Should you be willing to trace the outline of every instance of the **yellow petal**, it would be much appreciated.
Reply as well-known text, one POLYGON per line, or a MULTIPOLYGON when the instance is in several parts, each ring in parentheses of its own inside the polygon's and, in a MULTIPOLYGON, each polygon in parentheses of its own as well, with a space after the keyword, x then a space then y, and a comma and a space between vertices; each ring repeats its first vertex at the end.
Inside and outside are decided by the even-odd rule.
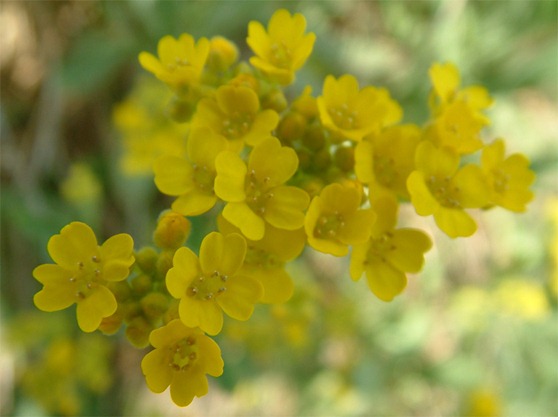
POLYGON ((467 237, 473 235, 477 228, 475 221, 462 209, 455 209, 440 207, 440 209, 434 213, 434 218, 438 227, 450 237, 454 238, 457 237, 467 237))
POLYGON ((173 267, 167 272, 166 279, 166 285, 169 292, 173 297, 179 299, 185 296, 187 290, 192 281, 201 275, 198 258, 189 248, 181 247, 175 253, 173 259, 173 267))
POLYGON ((390 242, 394 248, 393 250, 384 252, 384 257, 398 269, 404 272, 416 273, 420 271, 424 263, 424 253, 430 249, 432 245, 430 238, 426 234, 419 230, 411 229, 399 229, 392 231, 393 235, 390 242))
POLYGON ((227 290, 216 299, 218 303, 226 314, 234 319, 244 321, 249 319, 253 312, 255 303, 259 301, 263 292, 261 284, 253 278, 243 275, 237 274, 227 282, 227 290))
POLYGON ((192 177, 193 177, 193 169, 189 162, 182 158, 174 156, 164 156, 157 159, 153 168, 155 176, 154 180, 157 187, 161 192, 168 195, 177 196, 188 192, 195 188, 192 177))
POLYGON ((216 133, 206 126, 202 126, 193 128, 188 138, 187 146, 188 156, 191 162, 200 167, 214 168, 215 164, 215 160, 218 154, 226 149, 228 145, 226 139, 221 135, 216 133))
POLYGON ((49 254, 54 261, 61 266, 68 269, 73 270, 77 268, 79 262, 89 261, 93 255, 97 255, 98 251, 97 240, 91 228, 84 223, 78 222, 72 222, 61 230, 60 234, 55 235, 50 238, 47 246, 49 254))
POLYGON ((204 372, 212 376, 217 377, 223 374, 223 370, 224 364, 223 360, 221 356, 221 351, 219 347, 215 341, 210 338, 206 336, 201 336, 197 340, 202 357, 198 359, 203 362, 203 366, 204 372))
POLYGON ((172 381, 173 371, 169 364, 169 355, 167 349, 155 349, 145 355, 141 363, 142 372, 145 376, 147 385, 152 392, 160 393, 166 390, 172 381))
POLYGON ((291 148, 282 146, 278 139, 271 137, 262 141, 258 146, 254 147, 250 155, 248 165, 249 171, 254 170, 256 177, 260 183, 265 183, 268 188, 271 188, 283 184, 293 176, 298 166, 298 159, 295 151, 291 148))
POLYGON ((133 250, 134 243, 132 237, 128 234, 123 233, 112 236, 103 243, 100 249, 102 263, 108 263, 112 261, 119 261, 130 266, 134 263, 133 250))
POLYGON ((193 190, 178 197, 171 205, 172 210, 185 216, 197 216, 206 212, 213 208, 217 201, 217 197, 213 194, 203 192, 197 189, 193 189, 193 190))
POLYGON ((195 396, 200 397, 208 393, 208 384, 206 376, 200 373, 184 372, 176 372, 170 387, 170 392, 173 402, 180 407, 184 407, 190 404, 195 396))
POLYGON ((214 187, 215 192, 219 198, 229 202, 240 202, 245 200, 246 196, 244 188, 245 186, 245 179, 247 171, 247 167, 241 157, 232 151, 224 151, 218 155, 215 162, 217 174, 214 187))
POLYGON ((179 304, 179 312, 180 318, 185 325, 193 328, 198 327, 209 335, 216 335, 221 331, 223 324, 223 315, 221 310, 215 301, 211 300, 198 300, 188 296, 182 298, 179 304))
POLYGON ((378 260, 370 262, 366 269, 366 276, 368 285, 371 291, 380 299, 384 301, 391 301, 396 296, 401 293, 406 286, 407 282, 406 274, 396 269, 391 265, 378 259, 378 260))
POLYGON ((449 101, 455 93, 460 83, 460 76, 457 67, 452 63, 443 63, 445 64, 436 63, 430 67, 429 73, 434 89, 440 98, 445 102, 449 101))
POLYGON ((51 286, 46 286, 34 296, 33 300, 36 307, 42 311, 51 312, 64 309, 72 305, 76 300, 76 290, 71 288, 73 286, 63 285, 55 285, 51 286))
MULTIPOLYGON (((273 189, 273 197, 266 207, 264 215, 265 220, 277 228, 289 230, 295 230, 301 228, 304 224, 305 215, 304 210, 308 207, 309 201, 309 196, 305 191, 297 187, 291 186, 280 186, 273 189)), ((251 237, 246 235, 249 239, 251 237)))
POLYGON ((98 328, 103 318, 111 316, 117 310, 117 303, 115 298, 111 291, 104 286, 101 285, 90 292, 86 297, 77 303, 77 316, 78 324, 82 331, 87 332, 93 332, 98 328))
POLYGON ((252 211, 246 203, 228 203, 223 210, 222 215, 232 224, 240 229, 243 235, 252 240, 258 240, 262 239, 265 233, 265 224, 264 220, 252 211))
POLYGON ((416 166, 418 170, 424 172, 426 176, 432 175, 442 177, 452 177, 458 169, 460 159, 458 154, 446 148, 437 148, 431 141, 422 141, 417 147, 415 157, 416 166))
POLYGON ((292 278, 287 272, 284 267, 269 269, 270 268, 259 268, 243 269, 243 273, 257 280, 262 285, 263 291, 262 297, 258 302, 265 303, 284 303, 290 299, 294 291, 294 284, 292 278))
POLYGON ((436 211, 440 205, 438 201, 434 197, 427 186, 425 182, 424 174, 419 171, 413 171, 409 176, 407 180, 407 186, 411 199, 413 205, 417 213, 422 216, 432 215, 436 211))
POLYGON ((234 275, 243 264, 246 251, 246 240, 239 234, 230 234, 225 236, 220 233, 212 232, 203 239, 200 249, 200 262, 202 270, 205 274, 209 275, 216 271, 228 276, 234 275))
POLYGON ((341 243, 351 245, 364 243, 370 238, 371 229, 376 217, 375 213, 370 210, 357 210, 349 216, 344 216, 344 225, 338 229, 337 237, 341 243))

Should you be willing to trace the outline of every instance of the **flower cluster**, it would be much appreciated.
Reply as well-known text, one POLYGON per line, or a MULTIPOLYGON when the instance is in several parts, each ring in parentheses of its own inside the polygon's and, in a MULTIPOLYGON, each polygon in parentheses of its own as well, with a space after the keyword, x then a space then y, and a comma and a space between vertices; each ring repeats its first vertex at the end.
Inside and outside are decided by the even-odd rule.
MULTIPOLYGON (((326 76, 321 94, 315 97, 307 86, 298 97, 288 97, 285 87, 291 84, 312 51, 316 35, 306 32, 306 18, 283 9, 274 13, 266 29, 258 22, 249 22, 247 44, 255 54, 247 61, 239 61, 239 47, 223 37, 194 39, 190 34, 160 39, 156 56, 142 51, 138 62, 171 90, 169 113, 185 134, 185 145, 166 153, 159 147, 160 157, 153 163, 154 181, 160 192, 174 198, 169 211, 162 212, 153 236, 154 245, 141 248, 132 256, 132 239, 126 235, 116 235, 99 247, 91 230, 83 223, 72 223, 49 241, 49 252, 57 265, 40 265, 33 274, 45 287, 35 297, 36 306, 49 312, 77 303, 78 324, 85 331, 100 330, 110 335, 126 324, 127 338, 137 347, 154 346, 141 363, 150 390, 160 393, 170 386, 171 398, 181 407, 208 392, 207 374, 217 377, 224 371, 219 347, 209 336, 219 335, 228 319, 248 321, 258 303, 283 303, 292 297, 297 281, 285 268, 307 248, 338 257, 350 256, 350 277, 356 281, 365 275, 370 291, 383 301, 390 301, 404 290, 409 275, 420 271, 433 241, 423 230, 398 225, 399 206, 410 202, 419 216, 432 216, 438 227, 450 237, 471 236, 477 227, 470 210, 499 206, 519 213, 534 196, 529 188, 535 178, 524 155, 506 155, 502 138, 486 144, 480 132, 489 122, 484 110, 493 102, 487 91, 479 86, 461 88, 458 69, 451 63, 434 64, 429 72, 433 88, 429 99, 430 117, 422 126, 402 123, 403 109, 385 87, 361 86, 351 74, 326 76), (208 231, 197 251, 186 245, 192 216, 212 216, 218 229, 208 231)), ((123 126, 127 110, 122 106, 117 114, 123 126)))

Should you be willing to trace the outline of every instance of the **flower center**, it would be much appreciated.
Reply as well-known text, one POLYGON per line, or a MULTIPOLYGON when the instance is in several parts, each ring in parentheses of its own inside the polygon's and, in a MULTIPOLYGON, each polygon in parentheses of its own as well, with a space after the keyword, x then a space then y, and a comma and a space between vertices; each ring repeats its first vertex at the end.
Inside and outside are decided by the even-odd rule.
POLYGON ((274 254, 253 246, 249 244, 248 246, 244 263, 245 266, 260 269, 274 269, 283 266, 284 263, 280 261, 278 257, 274 254))
POLYGON ((390 187, 396 181, 398 174, 396 170, 395 163, 393 158, 380 155, 374 155, 374 169, 375 175, 379 183, 386 187, 390 187))
POLYGON ((441 205, 448 208, 461 208, 461 205, 459 201, 459 188, 452 185, 451 182, 451 178, 447 177, 440 177, 432 176, 427 179, 426 183, 428 187, 432 194, 441 205))
POLYGON ((508 183, 509 177, 506 173, 499 169, 494 169, 493 171, 492 169, 493 180, 493 184, 494 190, 498 193, 504 193, 508 190, 509 186, 508 183))
POLYGON ((207 166, 203 166, 193 165, 193 180, 197 187, 202 191, 213 194, 214 192, 214 182, 216 175, 215 171, 211 170, 207 166))
POLYGON ((204 300, 208 301, 213 299, 226 291, 226 283, 229 277, 226 275, 222 274, 218 271, 215 271, 209 275, 202 275, 193 281, 187 290, 187 295, 195 298, 199 300, 204 300))
POLYGON ((289 48, 282 42, 276 42, 271 45, 270 61, 273 65, 279 68, 288 69, 292 61, 292 54, 289 48))
POLYGON ((171 351, 170 355, 169 366, 173 368, 176 371, 186 371, 197 360, 198 354, 198 346, 196 345, 196 341, 194 337, 190 336, 177 342, 168 349, 171 351))
POLYGON ((175 57, 174 61, 169 62, 166 64, 166 68, 169 72, 173 72, 177 70, 178 69, 180 69, 191 66, 191 64, 187 59, 183 58, 175 57))
POLYGON ((349 130, 358 128, 358 121, 357 123, 358 112, 352 109, 344 102, 341 106, 328 109, 330 115, 335 125, 343 129, 349 130))
POLYGON ((223 120, 222 135, 229 139, 237 139, 245 135, 249 130, 252 124, 255 115, 248 113, 242 113, 235 111, 227 118, 223 120))
POLYGON ((101 260, 97 255, 93 255, 89 260, 77 262, 77 272, 68 280, 74 285, 75 291, 75 297, 77 301, 82 300, 88 297, 92 290, 101 285, 103 285, 107 282, 102 278, 102 267, 101 260))
POLYGON ((319 218, 316 225, 314 229, 314 237, 322 239, 328 239, 335 238, 339 231, 339 229, 344 227, 345 225, 343 217, 340 213, 334 212, 333 214, 323 215, 319 218))
POLYGON ((264 214, 268 203, 272 200, 274 196, 273 193, 268 190, 269 177, 265 177, 263 181, 259 181, 254 170, 253 169, 246 178, 245 184, 246 202, 253 212, 260 215, 264 214))

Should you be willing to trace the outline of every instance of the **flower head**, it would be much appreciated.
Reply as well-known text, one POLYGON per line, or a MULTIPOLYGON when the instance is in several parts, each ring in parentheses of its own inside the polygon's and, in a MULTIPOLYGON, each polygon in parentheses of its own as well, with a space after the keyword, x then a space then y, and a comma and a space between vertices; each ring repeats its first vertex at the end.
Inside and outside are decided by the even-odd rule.
POLYGON ((348 252, 348 246, 366 242, 370 235, 371 227, 375 219, 374 213, 367 209, 360 209, 362 198, 361 192, 356 188, 334 183, 323 188, 319 196, 314 197, 306 214, 305 227, 309 245, 319 251, 337 256, 345 256, 348 252))
POLYGON ((216 174, 215 167, 215 160, 218 154, 228 148, 226 139, 207 128, 193 128, 188 139, 187 147, 188 159, 176 156, 164 156, 158 159, 154 165, 155 183, 160 191, 165 194, 178 197, 172 204, 172 210, 187 216, 195 216, 206 212, 212 208, 217 201, 214 191, 214 182, 216 174))
POLYGON ((306 26, 306 19, 299 13, 292 15, 286 9, 280 9, 275 12, 270 20, 266 31, 262 24, 256 21, 249 22, 247 43, 256 55, 250 58, 250 63, 263 72, 269 77, 283 85, 291 84, 294 80, 294 73, 303 66, 312 51, 316 37, 314 33, 305 34, 306 26))
POLYGON ((205 98, 200 101, 192 122, 193 127, 203 126, 209 128, 214 132, 226 138, 229 143, 229 150, 240 151, 246 143, 252 147, 265 138, 269 137, 279 122, 279 115, 272 109, 261 110, 258 96, 252 89, 245 86, 224 85, 218 88, 214 98, 205 98))
POLYGON ((199 259, 189 248, 183 247, 176 251, 173 261, 173 267, 167 272, 166 283, 169 293, 175 298, 180 299, 179 310, 180 319, 187 327, 199 327, 208 334, 215 335, 221 331, 223 324, 223 312, 238 320, 246 320, 251 316, 256 302, 261 298, 262 292, 261 285, 254 279, 239 273, 246 254, 246 241, 240 234, 230 234, 224 237, 221 233, 213 232, 204 238, 201 245, 199 259))
POLYGON ((170 392, 173 402, 179 406, 188 406, 195 397, 200 397, 208 393, 208 383, 206 374, 216 377, 222 375, 224 366, 219 345, 197 328, 188 328, 180 320, 174 319, 165 326, 152 331, 149 338, 150 343, 155 349, 148 353, 142 360, 141 367, 148 386, 154 393, 161 393, 170 386, 170 392))
POLYGON ((60 234, 52 236, 48 243, 48 251, 55 264, 42 264, 34 269, 33 276, 45 287, 34 296, 34 303, 41 310, 50 312, 64 309, 76 303, 78 325, 84 332, 92 332, 98 328, 103 318, 112 315, 118 307, 114 294, 107 288, 107 283, 125 280, 128 276, 130 267, 134 263, 132 238, 126 234, 119 234, 112 237, 99 246, 92 230, 88 225, 80 222, 72 222, 61 230, 60 234))
POLYGON ((317 101, 320 117, 323 125, 346 138, 358 142, 366 135, 378 131, 382 128, 396 123, 402 118, 402 110, 398 103, 392 99, 386 89, 369 86, 359 89, 358 81, 354 76, 346 74, 337 79, 330 75, 325 78, 322 96, 318 97, 317 101))
POLYGON ((505 158, 505 147, 503 139, 498 139, 483 149, 481 160, 481 166, 486 175, 490 187, 492 203, 512 211, 519 212, 525 211, 527 203, 533 199, 533 194, 529 188, 535 179, 535 173, 528 168, 529 162, 526 157, 520 154, 513 154, 505 158))
POLYGON ((483 207, 489 202, 489 191, 484 174, 478 165, 469 164, 459 168, 460 159, 458 154, 447 148, 438 148, 429 141, 424 141, 418 147, 416 153, 416 170, 411 173, 407 180, 407 184, 412 203, 417 213, 422 216, 433 215, 438 227, 450 237, 471 236, 476 230, 476 223, 464 209, 469 208, 478 208, 483 207))
POLYGON ((415 273, 420 271, 424 262, 424 253, 430 249, 432 242, 422 231, 409 228, 396 229, 398 201, 390 195, 377 200, 373 205, 374 211, 377 215, 377 220, 372 226, 370 239, 365 243, 354 247, 352 251, 350 269, 351 278, 356 281, 365 273, 370 290, 381 300, 390 301, 404 289, 407 283, 406 273, 415 273))
POLYGON ((288 147, 282 147, 278 139, 271 137, 252 148, 247 165, 238 154, 230 151, 222 152, 216 159, 217 176, 215 182, 215 193, 227 203, 223 211, 223 216, 231 223, 240 229, 243 234, 250 240, 259 240, 263 238, 268 224, 280 229, 293 230, 301 228, 304 222, 304 211, 307 207, 309 202, 308 194, 303 190, 297 187, 284 185, 296 172, 298 165, 298 159, 294 150, 288 147))
POLYGON ((191 35, 184 33, 177 39, 169 35, 162 37, 158 44, 158 58, 147 52, 141 52, 139 56, 139 61, 143 68, 152 73, 159 79, 164 82, 172 88, 179 89, 196 85, 199 81, 210 51, 210 43, 208 39, 204 38, 200 38, 197 43, 191 35))

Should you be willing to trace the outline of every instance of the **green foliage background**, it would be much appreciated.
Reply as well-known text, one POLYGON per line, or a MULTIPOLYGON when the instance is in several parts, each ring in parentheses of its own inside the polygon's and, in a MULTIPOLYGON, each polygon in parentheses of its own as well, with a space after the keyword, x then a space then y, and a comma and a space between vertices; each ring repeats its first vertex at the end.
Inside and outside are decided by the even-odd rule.
POLYGON ((133 235, 138 246, 148 243, 156 215, 168 202, 157 193, 151 178, 127 179, 116 169, 119 143, 111 121, 112 107, 126 96, 140 70, 136 55, 143 50, 154 52, 159 37, 187 32, 197 37, 223 35, 237 42, 243 58, 250 56, 244 41, 249 20, 267 21, 277 7, 303 13, 318 39, 312 56, 289 91, 296 95, 308 83, 318 95, 325 75, 352 73, 364 84, 386 86, 405 109, 405 121, 421 123, 427 119, 428 69, 432 62, 451 60, 460 68, 464 85, 482 84, 495 96, 487 138, 505 137, 509 151, 527 154, 537 175, 535 198, 526 214, 514 215, 502 210, 478 214, 479 232, 470 239, 452 240, 436 232, 432 225, 404 211, 405 218, 434 235, 435 248, 428 256, 425 271, 413 279, 405 293, 389 305, 373 298, 362 282, 352 284, 346 271, 346 263, 311 255, 292 266, 298 291, 284 311, 262 308, 244 325, 230 323, 230 332, 219 338, 226 364, 224 376, 214 382, 210 394, 183 411, 172 406, 166 396, 146 393, 138 364, 142 355, 115 336, 110 360, 114 373, 109 390, 102 394, 77 390, 84 404, 80 415, 295 415, 426 416, 466 415, 469 394, 482 388, 493 392, 506 416, 558 416, 558 328, 557 299, 549 283, 558 258, 557 247, 550 246, 558 231, 552 216, 557 209, 558 115, 558 2, 551 1, 148 1, 3 1, 0 5, 1 33, 1 318, 1 415, 57 415, 41 406, 40 393, 31 393, 20 383, 29 367, 39 366, 41 353, 60 336, 79 338, 71 312, 45 314, 35 311, 31 297, 40 288, 30 273, 37 264, 49 261, 45 243, 70 220, 89 220, 100 238, 124 231, 133 235), (89 212, 70 206, 60 198, 60 185, 75 160, 90 163, 102 183, 103 203, 89 212), (508 282, 527 282, 530 288, 539 288, 541 297, 524 302, 525 290, 504 293, 508 282), (303 345, 294 345, 287 335, 302 328, 303 345), (537 314, 524 313, 538 307, 537 314))

